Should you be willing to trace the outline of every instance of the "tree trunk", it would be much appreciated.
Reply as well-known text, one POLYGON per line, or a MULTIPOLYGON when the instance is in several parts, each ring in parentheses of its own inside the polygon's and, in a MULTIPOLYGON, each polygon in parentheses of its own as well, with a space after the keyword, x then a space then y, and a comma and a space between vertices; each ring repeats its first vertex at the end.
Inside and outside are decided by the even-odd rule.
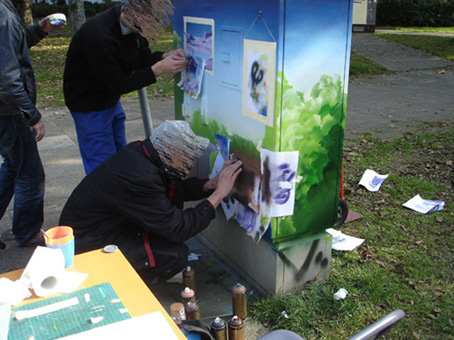
POLYGON ((83 0, 69 0, 69 5, 68 9, 69 17, 69 21, 71 25, 71 34, 74 35, 85 22, 86 20, 85 12, 83 2, 83 0))
POLYGON ((33 19, 31 7, 31 0, 16 0, 16 6, 20 15, 21 19, 23 23, 26 27, 32 25, 33 23, 33 19))

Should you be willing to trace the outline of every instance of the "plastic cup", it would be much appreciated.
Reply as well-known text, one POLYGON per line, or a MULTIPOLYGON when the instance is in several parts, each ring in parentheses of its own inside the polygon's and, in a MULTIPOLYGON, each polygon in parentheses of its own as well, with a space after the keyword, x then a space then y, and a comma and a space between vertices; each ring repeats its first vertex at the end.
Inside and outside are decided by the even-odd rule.
POLYGON ((46 246, 50 248, 56 248, 61 249, 64 256, 65 262, 65 268, 70 267, 73 263, 75 250, 74 245, 74 240, 73 229, 68 226, 59 226, 46 230, 47 237, 45 237, 46 246))

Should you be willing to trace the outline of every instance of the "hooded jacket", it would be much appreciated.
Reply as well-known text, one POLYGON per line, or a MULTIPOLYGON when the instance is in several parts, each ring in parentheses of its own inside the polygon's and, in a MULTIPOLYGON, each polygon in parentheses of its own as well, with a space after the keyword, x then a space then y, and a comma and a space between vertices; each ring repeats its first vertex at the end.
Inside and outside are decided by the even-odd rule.
POLYGON ((74 231, 76 254, 101 248, 109 244, 116 244, 131 262, 137 263, 133 257, 147 256, 141 235, 145 233, 151 238, 155 236, 174 242, 181 243, 205 229, 215 216, 215 210, 209 201, 205 199, 193 207, 183 209, 184 201, 202 200, 212 192, 203 192, 203 186, 207 180, 192 178, 182 181, 174 179, 167 174, 157 152, 148 138, 143 142, 131 142, 116 154, 97 167, 81 181, 70 196, 64 207, 58 224, 72 226, 74 231))
POLYGON ((37 24, 24 28, 18 13, 14 6, 10 0, 0 0, 0 117, 21 117, 27 121, 31 127, 40 121, 41 115, 36 106, 36 89, 34 73, 29 52, 29 48, 36 44, 47 35, 37 24))

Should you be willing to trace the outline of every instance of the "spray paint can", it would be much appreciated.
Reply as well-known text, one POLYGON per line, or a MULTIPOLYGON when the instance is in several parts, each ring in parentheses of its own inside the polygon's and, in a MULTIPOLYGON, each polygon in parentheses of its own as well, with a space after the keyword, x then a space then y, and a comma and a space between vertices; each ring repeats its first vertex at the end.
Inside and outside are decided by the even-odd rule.
POLYGON ((181 327, 183 319, 184 320, 186 320, 186 316, 185 309, 183 304, 178 302, 170 305, 170 314, 173 321, 179 326, 177 327, 181 327))
POLYGON ((239 316, 235 315, 234 315, 228 324, 228 330, 229 340, 244 340, 244 324, 242 320, 239 316))
POLYGON ((210 325, 210 330, 212 334, 216 340, 227 340, 227 337, 226 324, 224 320, 218 317, 214 318, 216 319, 213 319, 210 325))
POLYGON ((190 266, 187 266, 183 272, 183 281, 184 287, 188 287, 195 291, 196 293, 196 288, 195 273, 194 269, 190 266))
POLYGON ((238 283, 232 287, 232 296, 233 314, 239 317, 244 321, 247 317, 247 302, 246 289, 242 284, 238 283))
POLYGON ((188 301, 185 306, 186 316, 188 320, 200 320, 200 311, 199 304, 196 302, 198 301, 188 301))
POLYGON ((187 287, 185 287, 181 292, 180 294, 181 298, 181 302, 184 304, 191 301, 196 301, 195 292, 191 288, 187 287))

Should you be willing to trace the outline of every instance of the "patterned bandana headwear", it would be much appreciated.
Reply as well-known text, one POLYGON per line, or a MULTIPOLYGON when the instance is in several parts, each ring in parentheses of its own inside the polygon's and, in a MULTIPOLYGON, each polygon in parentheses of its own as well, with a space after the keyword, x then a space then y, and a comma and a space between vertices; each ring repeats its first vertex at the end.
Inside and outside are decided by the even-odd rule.
POLYGON ((209 140, 203 137, 196 136, 190 127, 188 121, 182 121, 175 120, 171 121, 167 121, 159 125, 154 131, 150 137, 151 141, 166 169, 169 174, 180 179, 184 179, 195 164, 196 160, 200 157, 209 144, 209 140))

